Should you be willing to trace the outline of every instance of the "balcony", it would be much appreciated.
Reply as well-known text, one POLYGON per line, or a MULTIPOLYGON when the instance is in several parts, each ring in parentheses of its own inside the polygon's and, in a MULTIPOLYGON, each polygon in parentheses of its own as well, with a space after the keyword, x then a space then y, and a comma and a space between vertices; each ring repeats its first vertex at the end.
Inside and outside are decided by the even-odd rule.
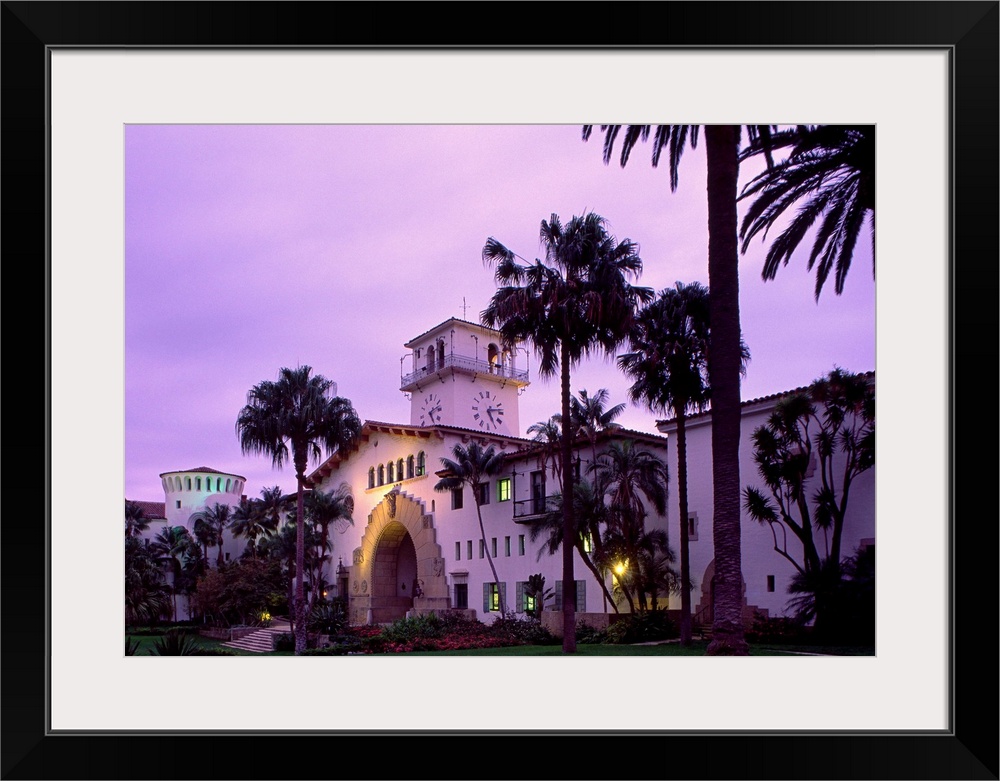
POLYGON ((444 356, 443 362, 439 362, 432 368, 422 367, 401 378, 401 390, 405 391, 426 378, 433 375, 442 370, 451 368, 472 374, 479 374, 513 381, 518 384, 528 384, 528 371, 456 355, 444 356))
POLYGON ((538 520, 547 513, 555 512, 560 509, 560 505, 553 496, 548 496, 515 501, 513 505, 513 520, 517 523, 531 523, 538 520))

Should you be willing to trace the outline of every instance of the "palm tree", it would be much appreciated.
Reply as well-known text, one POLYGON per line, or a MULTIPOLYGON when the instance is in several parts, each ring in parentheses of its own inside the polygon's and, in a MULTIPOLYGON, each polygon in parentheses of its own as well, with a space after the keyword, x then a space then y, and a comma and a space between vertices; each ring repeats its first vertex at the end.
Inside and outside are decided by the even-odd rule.
MULTIPOLYGON (((563 421, 571 421, 571 366, 597 350, 611 355, 627 336, 636 308, 652 298, 652 289, 630 285, 628 278, 637 278, 643 268, 637 245, 627 239, 620 243, 608 232, 606 219, 592 212, 573 217, 564 227, 556 213, 540 225, 540 242, 544 249, 545 261, 526 262, 491 236, 482 250, 483 261, 495 267, 495 280, 500 286, 481 316, 484 324, 501 332, 502 339, 510 346, 530 339, 539 358, 539 375, 551 377, 560 372, 563 421)), ((576 589, 573 574, 573 545, 563 545, 563 653, 574 653, 576 649, 575 626, 576 589)), ((572 432, 564 425, 562 435, 563 493, 572 497, 574 477, 571 467, 572 432)), ((563 502, 564 538, 571 539, 576 530, 573 501, 563 502)))
MULTIPOLYGON (((650 451, 639 447, 631 440, 611 443, 591 468, 597 475, 600 494, 607 495, 610 525, 620 540, 622 557, 633 566, 638 562, 642 548, 641 540, 648 537, 644 522, 647 515, 646 503, 650 504, 661 517, 666 511, 668 472, 666 464, 650 451)), ((644 590, 637 589, 641 609, 645 609, 644 590)))
POLYGON ((215 539, 214 543, 218 548, 217 563, 217 567, 221 567, 224 563, 223 547, 224 539, 224 531, 230 523, 232 514, 230 505, 215 503, 213 506, 205 510, 203 514, 206 521, 213 530, 215 539))
POLYGON ((350 484, 343 481, 337 488, 330 492, 312 491, 306 496, 305 507, 307 519, 319 529, 320 538, 316 553, 315 564, 318 570, 314 579, 315 586, 312 590, 310 612, 311 612, 321 591, 322 569, 328 557, 328 552, 331 548, 329 532, 332 523, 342 530, 353 524, 354 500, 350 484))
POLYGON ((598 434, 603 431, 622 427, 614 421, 624 412, 626 405, 621 403, 608 408, 607 404, 611 395, 607 389, 602 388, 592 397, 585 388, 578 391, 578 397, 573 397, 571 404, 571 418, 573 422, 574 432, 577 436, 581 433, 586 437, 592 448, 592 464, 597 462, 596 442, 598 434))
POLYGON ((135 537, 139 536, 148 529, 150 522, 146 516, 141 505, 137 502, 125 500, 125 537, 135 537))
POLYGON ((541 469, 548 470, 550 463, 552 472, 560 486, 560 491, 562 486, 562 474, 560 457, 561 443, 561 416, 553 415, 546 421, 539 421, 527 428, 527 434, 532 436, 533 440, 539 444, 541 449, 540 458, 541 469))
POLYGON ((173 596, 172 617, 177 620, 177 594, 187 591, 202 562, 201 551, 197 543, 183 526, 169 526, 162 529, 150 543, 150 552, 169 568, 172 576, 171 589, 173 596))
POLYGON ((766 145, 759 139, 745 148, 739 156, 742 160, 779 147, 791 147, 787 158, 766 168, 743 188, 739 200, 755 197, 744 216, 740 229, 743 252, 758 233, 763 238, 791 206, 801 203, 794 216, 769 247, 762 272, 763 280, 773 280, 780 265, 786 265, 813 225, 820 219, 807 265, 809 271, 816 267, 815 297, 817 301, 831 271, 835 271, 835 293, 841 295, 851 263, 853 252, 866 221, 871 225, 873 277, 875 269, 875 126, 820 125, 794 127, 772 135, 766 145))
POLYGON ((463 490, 465 486, 470 487, 475 502, 480 529, 482 542, 498 593, 501 619, 506 617, 504 594, 486 538, 481 509, 481 500, 479 486, 483 479, 500 473, 504 466, 503 454, 497 452, 493 446, 483 448, 477 441, 471 441, 467 447, 458 442, 452 449, 453 458, 441 457, 441 462, 447 474, 433 488, 437 491, 463 490))
POLYGON ((204 561, 208 562, 208 548, 215 545, 217 540, 217 532, 215 527, 202 513, 196 518, 192 527, 192 531, 194 538, 202 547, 204 561))
POLYGON ((260 500, 244 498, 233 511, 229 526, 230 531, 236 539, 247 538, 247 545, 243 554, 244 558, 249 554, 251 558, 256 559, 258 552, 257 539, 268 532, 268 521, 264 514, 260 500))
MULTIPOLYGON (((708 349, 710 336, 709 291, 699 283, 676 282, 674 287, 662 290, 656 299, 640 312, 629 341, 630 352, 619 356, 618 365, 633 382, 628 391, 631 401, 645 403, 650 409, 673 413, 677 423, 677 480, 680 527, 681 600, 680 637, 682 645, 691 646, 692 634, 686 450, 686 417, 689 412, 705 410, 711 397, 708 376, 708 349)), ((743 372, 750 353, 743 344, 743 372)))
MULTIPOLYGON (((712 393, 713 503, 713 541, 716 567, 713 636, 707 652, 713 655, 748 655, 742 615, 742 581, 739 472, 741 344, 739 306, 737 191, 740 141, 743 129, 740 125, 704 125, 707 164, 708 246, 708 269, 712 323, 711 348, 708 365, 712 393)), ((659 125, 653 134, 652 165, 657 166, 662 150, 667 148, 671 191, 677 191, 679 161, 687 145, 697 146, 700 126, 659 125)), ((651 125, 629 125, 622 140, 620 163, 624 168, 635 145, 650 138, 651 125)), ((766 154, 772 126, 747 125, 746 132, 751 145, 758 139, 766 154)), ((621 125, 604 125, 603 160, 609 163, 621 125)), ((593 126, 584 125, 583 140, 589 139, 593 126)))
POLYGON ((171 615, 171 593, 163 582, 163 571, 143 539, 133 535, 125 537, 125 621, 127 626, 156 621, 163 616, 171 615))
MULTIPOLYGON (((330 395, 333 382, 321 375, 311 376, 312 367, 280 368, 277 381, 262 381, 248 392, 247 403, 238 416, 236 427, 243 454, 267 454, 277 469, 290 460, 295 468, 297 486, 296 518, 304 518, 305 471, 311 457, 318 460, 325 450, 330 452, 350 446, 360 434, 361 423, 349 399, 330 395)), ((296 534, 296 581, 294 603, 295 654, 301 654, 307 646, 304 582, 305 534, 296 534)))
MULTIPOLYGON (((608 526, 608 510, 603 497, 589 480, 582 479, 574 484, 574 519, 577 531, 571 536, 572 546, 601 587, 605 601, 610 604, 615 612, 619 612, 617 604, 605 582, 611 556, 606 553, 605 537, 608 526)), ((562 510, 563 494, 557 493, 548 498, 552 507, 557 509, 547 512, 529 526, 530 539, 533 544, 540 537, 545 536, 545 542, 539 550, 537 560, 546 554, 551 556, 560 551, 564 537, 563 515, 562 510)))

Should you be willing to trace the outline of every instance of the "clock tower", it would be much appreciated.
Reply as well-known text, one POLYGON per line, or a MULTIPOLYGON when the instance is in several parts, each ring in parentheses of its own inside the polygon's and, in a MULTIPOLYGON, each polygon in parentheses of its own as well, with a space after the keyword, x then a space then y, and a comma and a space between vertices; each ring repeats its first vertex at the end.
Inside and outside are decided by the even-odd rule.
POLYGON ((485 433, 521 436, 518 413, 518 395, 529 382, 526 366, 518 366, 517 357, 526 355, 524 348, 507 349, 502 345, 499 332, 468 321, 452 318, 416 337, 403 345, 410 350, 410 372, 401 377, 401 391, 411 394, 411 424, 420 426, 447 425, 471 429, 485 433))

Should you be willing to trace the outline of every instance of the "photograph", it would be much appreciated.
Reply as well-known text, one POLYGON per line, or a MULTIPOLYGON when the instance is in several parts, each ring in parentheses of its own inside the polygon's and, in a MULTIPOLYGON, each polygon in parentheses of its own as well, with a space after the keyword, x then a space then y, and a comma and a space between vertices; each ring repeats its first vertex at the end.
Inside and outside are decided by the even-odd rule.
POLYGON ((717 126, 417 125, 180 125, 125 126, 125 628, 127 653, 159 655, 211 653, 568 653, 648 653, 650 644, 673 643, 669 653, 875 655, 875 125, 734 126, 722 140, 717 126), (707 160, 713 144, 727 152, 738 195, 728 228, 731 301, 712 296, 711 201, 707 160), (730 463, 718 464, 712 355, 725 305, 738 321, 729 384, 739 402, 730 463), (732 475, 739 492, 725 531, 715 475, 732 475))

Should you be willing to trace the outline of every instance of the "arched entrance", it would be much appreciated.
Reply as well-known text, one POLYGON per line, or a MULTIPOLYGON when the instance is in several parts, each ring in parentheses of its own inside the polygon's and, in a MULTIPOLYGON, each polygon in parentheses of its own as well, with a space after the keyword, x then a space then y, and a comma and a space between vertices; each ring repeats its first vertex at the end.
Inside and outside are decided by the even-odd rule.
POLYGON ((359 547, 354 551, 348 595, 350 620, 353 625, 386 623, 402 618, 411 610, 421 614, 450 607, 442 553, 437 541, 432 517, 424 512, 423 504, 397 488, 390 491, 371 513, 359 547))

